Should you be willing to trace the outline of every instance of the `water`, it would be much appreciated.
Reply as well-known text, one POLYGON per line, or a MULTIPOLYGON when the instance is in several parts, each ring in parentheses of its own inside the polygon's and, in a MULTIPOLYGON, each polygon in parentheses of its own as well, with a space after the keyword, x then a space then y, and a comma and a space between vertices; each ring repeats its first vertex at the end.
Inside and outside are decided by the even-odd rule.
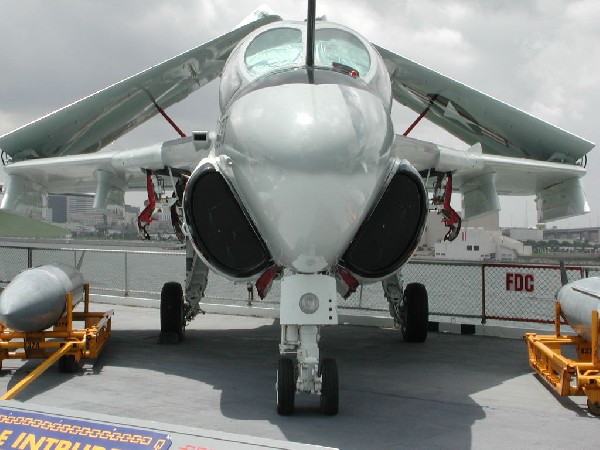
MULTIPOLYGON (((402 270, 405 285, 414 282, 423 283, 428 290, 430 315, 481 318, 484 306, 487 315, 501 318, 552 321, 554 297, 560 285, 560 276, 557 268, 542 268, 530 269, 513 265, 497 266, 484 265, 484 271, 481 263, 466 263, 411 260, 402 270), (507 271, 532 274, 535 278, 535 291, 506 291, 506 275, 507 271), (485 297, 481 294, 485 284, 485 297)), ((33 267, 58 262, 78 267, 94 293, 159 299, 163 284, 169 280, 185 284, 185 254, 183 250, 163 250, 158 243, 149 245, 143 242, 125 243, 125 246, 102 242, 76 241, 65 243, 41 242, 28 242, 0 241, 0 282, 8 282, 27 267, 30 259, 33 267)), ((380 314, 389 310, 380 282, 362 286, 348 300, 338 299, 338 307, 380 314)), ((246 304, 248 300, 247 283, 234 283, 211 272, 206 292, 206 301, 233 304, 246 304)), ((278 305, 280 290, 279 282, 275 282, 265 301, 261 301, 254 295, 255 304, 278 305)), ((569 280, 578 279, 581 273, 577 270, 569 270, 569 280)))

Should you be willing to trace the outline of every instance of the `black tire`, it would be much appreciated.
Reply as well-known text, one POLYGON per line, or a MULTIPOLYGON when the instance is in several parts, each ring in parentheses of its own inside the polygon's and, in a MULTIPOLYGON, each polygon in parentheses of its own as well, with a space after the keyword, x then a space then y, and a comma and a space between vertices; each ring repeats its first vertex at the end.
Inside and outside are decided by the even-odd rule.
POLYGON ((183 290, 181 284, 176 282, 168 282, 164 284, 161 293, 161 303, 160 307, 161 325, 161 334, 176 334, 178 342, 182 342, 185 338, 185 322, 184 309, 183 290))
POLYGON ((74 355, 67 355, 60 357, 58 362, 59 366, 59 371, 62 373, 76 373, 79 369, 79 364, 74 355))
POLYGON ((322 383, 320 403, 321 411, 323 414, 332 416, 337 414, 339 409, 339 383, 337 365, 335 359, 330 358, 326 358, 321 361, 320 370, 322 378, 322 383))
POLYGON ((277 373, 277 410, 278 414, 288 416, 293 414, 294 408, 296 385, 295 369, 294 362, 289 358, 280 358, 277 373))
POLYGON ((401 330, 403 338, 406 342, 415 343, 421 343, 425 341, 427 337, 428 327, 428 295, 425 286, 419 283, 409 283, 404 292, 404 297, 403 304, 401 308, 401 330))

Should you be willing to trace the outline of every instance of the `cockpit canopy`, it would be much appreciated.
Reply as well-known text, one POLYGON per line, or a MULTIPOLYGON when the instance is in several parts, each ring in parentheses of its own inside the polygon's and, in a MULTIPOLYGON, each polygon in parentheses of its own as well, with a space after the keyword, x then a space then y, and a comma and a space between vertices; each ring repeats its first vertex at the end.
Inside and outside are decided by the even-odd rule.
MULTIPOLYGON (((306 36, 306 22, 280 22, 261 28, 252 34, 235 48, 229 58, 223 71, 220 92, 220 104, 222 112, 231 99, 239 90, 255 80, 272 72, 304 66, 305 62, 306 36)), ((377 51, 365 40, 355 32, 341 25, 328 22, 317 22, 315 33, 315 67, 329 68, 337 64, 351 69, 378 93, 388 108, 391 103, 391 89, 387 70, 377 51)))

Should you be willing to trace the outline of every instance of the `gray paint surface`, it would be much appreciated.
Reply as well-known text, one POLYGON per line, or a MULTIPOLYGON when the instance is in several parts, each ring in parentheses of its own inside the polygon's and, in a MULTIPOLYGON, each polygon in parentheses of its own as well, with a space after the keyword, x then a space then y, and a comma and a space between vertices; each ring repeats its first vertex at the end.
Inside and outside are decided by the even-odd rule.
POLYGON ((0 322, 14 330, 26 332, 35 332, 44 330, 54 325, 66 310, 66 293, 71 292, 73 306, 77 305, 84 297, 84 280, 82 274, 74 268, 63 264, 50 264, 23 271, 13 279, 0 295, 0 322))
POLYGON ((568 322, 575 332, 588 341, 592 341, 592 311, 596 310, 600 313, 600 277, 589 277, 569 283, 561 288, 557 295, 557 300, 560 302, 562 311, 568 322))

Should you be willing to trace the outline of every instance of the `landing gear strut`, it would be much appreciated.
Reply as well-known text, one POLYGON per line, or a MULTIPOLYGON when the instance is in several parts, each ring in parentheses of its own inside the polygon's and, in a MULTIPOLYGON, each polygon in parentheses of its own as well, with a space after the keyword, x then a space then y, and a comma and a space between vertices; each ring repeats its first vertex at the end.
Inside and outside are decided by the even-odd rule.
POLYGON ((339 385, 337 367, 335 359, 327 358, 320 361, 319 352, 320 328, 322 325, 337 324, 336 281, 334 277, 323 275, 291 275, 283 278, 281 285, 281 305, 280 309, 281 333, 280 353, 283 355, 279 362, 276 387, 277 395, 277 412, 281 415, 293 415, 295 393, 307 393, 320 395, 321 411, 328 416, 338 414, 339 404, 339 385), (296 364, 289 356, 296 354, 296 364))
POLYGON ((435 183, 434 184, 434 192, 432 200, 432 203, 438 211, 443 216, 442 221, 448 229, 443 241, 453 241, 458 235, 461 229, 462 219, 451 206, 452 184, 452 172, 448 172, 444 174, 439 174, 435 183))

